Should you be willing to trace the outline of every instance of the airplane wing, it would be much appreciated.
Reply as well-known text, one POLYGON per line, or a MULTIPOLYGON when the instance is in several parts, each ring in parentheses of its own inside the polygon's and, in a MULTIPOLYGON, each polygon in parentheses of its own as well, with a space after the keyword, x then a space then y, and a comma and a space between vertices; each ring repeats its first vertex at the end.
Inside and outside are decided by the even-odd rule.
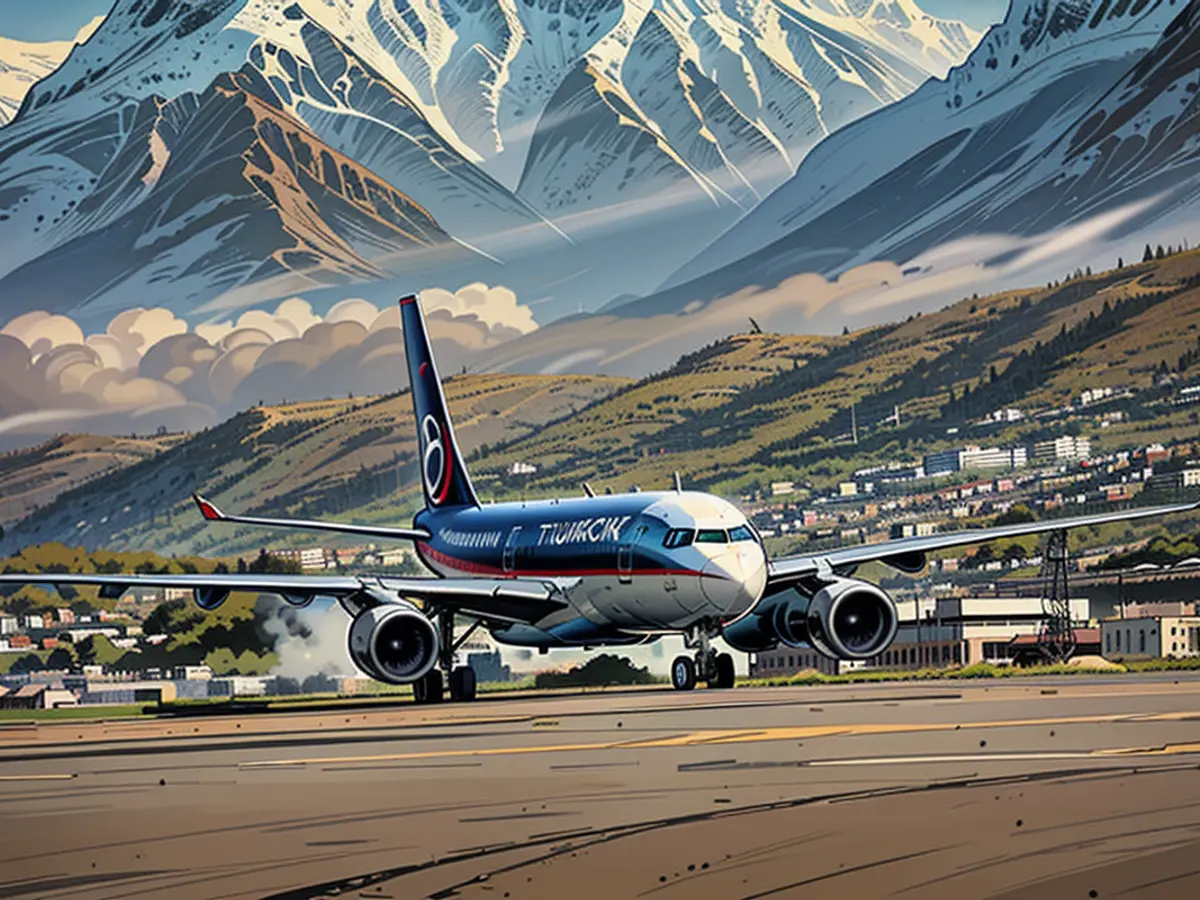
POLYGON ((232 592, 273 593, 300 607, 318 596, 336 598, 352 611, 386 602, 393 595, 496 621, 530 624, 567 606, 555 585, 529 579, 416 578, 363 576, 263 574, 150 575, 43 573, 2 573, 0 584, 67 585, 100 586, 100 597, 114 600, 133 588, 191 589, 196 603, 205 610, 216 609, 232 592))
POLYGON ((361 535, 400 540, 426 540, 430 538, 430 533, 423 529, 412 529, 350 524, 301 519, 253 517, 249 516, 228 515, 217 508, 214 504, 197 494, 192 494, 193 498, 205 520, 258 526, 301 529, 361 535))
POLYGON ((832 549, 828 551, 779 558, 769 562, 768 588, 788 586, 816 573, 826 566, 832 569, 875 561, 880 561, 901 569, 919 569, 923 564, 925 554, 936 550, 1034 534, 1172 514, 1200 509, 1199 502, 1140 508, 1088 516, 1070 517, 986 528, 970 529, 832 549))

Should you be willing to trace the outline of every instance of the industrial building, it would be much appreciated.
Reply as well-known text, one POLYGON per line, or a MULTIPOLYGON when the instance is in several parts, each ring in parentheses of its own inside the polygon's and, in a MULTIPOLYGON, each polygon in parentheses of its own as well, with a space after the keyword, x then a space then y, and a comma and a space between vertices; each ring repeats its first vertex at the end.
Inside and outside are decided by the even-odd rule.
MULTIPOLYGON (((847 663, 828 659, 811 648, 794 649, 782 646, 773 651, 753 655, 749 673, 754 677, 781 677, 808 670, 834 674, 860 668, 887 669, 963 666, 982 662, 1011 663, 1014 639, 1023 636, 1037 637, 1043 630, 1047 617, 1042 599, 1025 597, 986 598, 974 597, 939 597, 897 602, 901 623, 895 640, 882 654, 863 663, 847 663)), ((1085 598, 1076 597, 1069 600, 1072 621, 1087 623, 1090 618, 1090 602, 1085 598)))
POLYGON ((1200 616, 1190 615, 1186 616, 1144 616, 1136 618, 1111 618, 1101 622, 1102 657, 1116 661, 1140 658, 1179 658, 1200 656, 1200 616))

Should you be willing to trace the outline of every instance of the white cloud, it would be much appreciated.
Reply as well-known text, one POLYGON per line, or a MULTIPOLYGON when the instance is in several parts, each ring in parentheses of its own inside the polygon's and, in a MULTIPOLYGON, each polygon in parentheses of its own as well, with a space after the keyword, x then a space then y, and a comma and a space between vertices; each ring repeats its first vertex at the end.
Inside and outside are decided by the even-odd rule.
MULTIPOLYGON (((34 311, 13 319, 0 332, 0 432, 10 447, 18 434, 40 437, 63 431, 144 432, 162 424, 173 430, 203 428, 253 404, 395 391, 406 385, 398 306, 381 310, 363 299, 346 299, 321 316, 303 299, 290 298, 271 311, 251 310, 232 320, 206 323, 194 329, 165 309, 132 309, 115 316, 103 333, 86 336, 70 317, 34 311)), ((474 354, 536 329, 531 312, 506 288, 475 284, 455 292, 435 290, 422 295, 429 331, 445 373, 473 361, 474 354)))

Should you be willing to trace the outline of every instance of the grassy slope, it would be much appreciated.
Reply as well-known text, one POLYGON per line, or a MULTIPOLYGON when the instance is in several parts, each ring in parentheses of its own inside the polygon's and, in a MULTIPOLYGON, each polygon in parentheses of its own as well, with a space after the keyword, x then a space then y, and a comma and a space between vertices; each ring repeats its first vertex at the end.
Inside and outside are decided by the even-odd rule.
MULTIPOLYGON (((519 458, 540 464, 544 468, 523 487, 531 493, 560 490, 586 480, 624 490, 631 483, 666 486, 676 469, 693 483, 728 494, 775 479, 808 480, 826 487, 854 469, 973 440, 985 443, 1026 441, 1046 427, 1030 423, 992 432, 946 436, 946 427, 963 426, 1001 404, 971 409, 968 416, 941 413, 952 389, 958 397, 968 385, 976 393, 990 379, 993 366, 1001 377, 1021 351, 1030 352, 1112 304, 1137 296, 1155 297, 1157 304, 1120 322, 1121 331, 1054 360, 1042 379, 1021 394, 1018 405, 1028 409, 1063 406, 1088 386, 1148 386, 1159 362, 1173 364, 1184 351, 1195 347, 1200 313, 1200 291, 1192 289, 1162 300, 1167 291, 1179 291, 1181 279, 1200 273, 1200 252, 1042 288, 967 300, 900 324, 821 340, 761 335, 737 335, 634 389, 593 407, 584 415, 520 439, 486 462, 495 471, 519 458), (856 448, 850 442, 850 406, 855 403, 861 443, 856 448), (705 393, 716 381, 733 389, 724 397, 705 393), (766 364, 752 369, 730 365, 758 357, 766 364), (884 423, 896 407, 900 409, 902 427, 884 423)), ((1104 432, 1100 445, 1145 441, 1165 425, 1178 433, 1190 426, 1190 413, 1164 415, 1104 432)))
MULTIPOLYGON (((252 409, 184 441, 167 452, 63 494, 41 512, 12 528, 5 541, 6 549, 53 540, 117 550, 151 547, 165 555, 191 553, 219 556, 255 550, 265 542, 263 529, 222 527, 206 529, 191 503, 189 493, 197 490, 227 509, 270 515, 301 515, 360 521, 401 520, 415 511, 418 488, 415 463, 415 432, 408 393, 377 398, 302 403, 252 409)), ((445 387, 463 451, 533 430, 539 423, 567 415, 627 383, 623 379, 583 376, 484 375, 455 377, 445 387)), ((300 536, 293 543, 312 543, 311 537, 300 536)))
MULTIPOLYGON (((1196 411, 1142 410, 1131 421, 1100 430, 1091 419, 1022 423, 979 432, 969 424, 996 407, 1014 404, 1028 410, 1063 406, 1090 385, 1149 387, 1156 368, 1195 348, 1200 327, 1200 289, 1184 281, 1200 274, 1200 251, 1048 286, 964 300, 931 314, 843 336, 736 335, 690 354, 665 371, 635 384, 617 379, 496 375, 454 378, 446 384, 458 433, 483 497, 499 499, 575 491, 585 479, 595 488, 666 487, 677 469, 689 484, 731 496, 779 479, 829 486, 855 469, 975 441, 988 445, 1026 443, 1073 427, 1093 437, 1099 447, 1136 445, 1196 431, 1196 411), (518 460, 539 465, 534 476, 508 477, 507 468, 518 460), (972 406, 955 410, 946 402, 971 388, 972 406), (851 404, 856 407, 859 444, 849 441, 851 404), (1059 337, 1063 329, 1083 329, 1068 345, 1059 337), (1093 314, 1110 324, 1107 330, 1090 327, 1093 314), (886 421, 898 406, 902 424, 886 421)), ((144 464, 69 494, 13 536, 25 543, 64 538, 116 548, 153 546, 163 552, 227 553, 254 550, 265 538, 259 529, 204 529, 185 500, 191 490, 201 489, 230 509, 367 521, 401 521, 415 509, 417 485, 411 417, 406 394, 369 401, 296 404, 246 413, 144 464)), ((272 544, 311 543, 311 539, 270 536, 272 544)))
POLYGON ((67 435, 52 439, 37 446, 0 455, 0 527, 6 527, 52 501, 58 494, 105 474, 125 468, 150 458, 184 439, 182 435, 132 438, 97 435, 67 435))

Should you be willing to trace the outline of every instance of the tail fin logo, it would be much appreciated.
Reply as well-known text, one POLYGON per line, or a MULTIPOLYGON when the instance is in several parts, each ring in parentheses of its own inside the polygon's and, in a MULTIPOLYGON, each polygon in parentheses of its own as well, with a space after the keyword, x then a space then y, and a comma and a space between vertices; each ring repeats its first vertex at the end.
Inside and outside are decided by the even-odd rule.
POLYGON ((421 434, 424 445, 423 456, 423 473, 430 502, 436 506, 444 502, 448 494, 450 481, 446 447, 443 438, 443 429, 432 415, 426 415, 422 422, 421 434))

